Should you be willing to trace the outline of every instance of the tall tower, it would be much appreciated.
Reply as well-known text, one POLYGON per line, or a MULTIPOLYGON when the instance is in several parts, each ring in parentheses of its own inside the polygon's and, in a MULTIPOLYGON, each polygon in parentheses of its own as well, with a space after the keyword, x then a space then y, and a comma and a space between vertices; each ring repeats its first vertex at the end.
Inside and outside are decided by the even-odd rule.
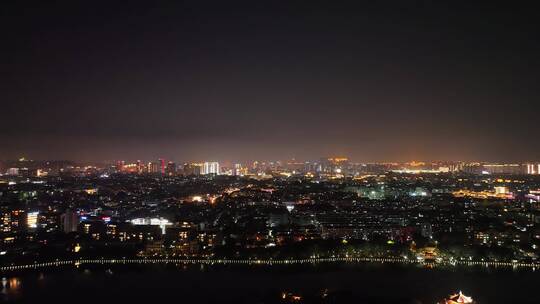
POLYGON ((160 173, 163 175, 165 175, 166 171, 166 164, 164 159, 159 159, 160 169, 160 173))

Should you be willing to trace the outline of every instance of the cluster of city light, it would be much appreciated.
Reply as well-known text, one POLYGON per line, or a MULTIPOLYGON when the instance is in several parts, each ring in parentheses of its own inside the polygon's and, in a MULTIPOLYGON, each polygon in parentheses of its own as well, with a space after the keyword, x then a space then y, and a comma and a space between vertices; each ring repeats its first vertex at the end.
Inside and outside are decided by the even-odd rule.
POLYGON ((401 174, 428 174, 445 173, 449 172, 449 169, 447 168, 441 168, 437 169, 407 169, 393 170, 390 172, 401 174))
POLYGON ((172 225, 172 224, 169 220, 162 218, 136 218, 129 221, 129 222, 134 225, 147 225, 158 226, 162 229, 162 234, 165 234, 166 226, 172 225))
POLYGON ((467 197, 481 199, 495 198, 502 199, 513 199, 514 195, 508 191, 508 187, 496 186, 493 191, 476 191, 463 189, 461 190, 452 192, 453 197, 467 197))

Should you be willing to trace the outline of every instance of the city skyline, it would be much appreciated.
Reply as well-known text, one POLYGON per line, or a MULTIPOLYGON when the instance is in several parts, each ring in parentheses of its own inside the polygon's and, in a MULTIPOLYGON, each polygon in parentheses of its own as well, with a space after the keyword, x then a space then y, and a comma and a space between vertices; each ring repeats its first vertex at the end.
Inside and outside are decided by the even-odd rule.
POLYGON ((21 155, 15 158, 0 159, 0 162, 14 163, 15 162, 71 162, 79 165, 110 164, 115 164, 120 162, 131 163, 143 162, 144 163, 156 163, 159 167, 171 162, 179 164, 192 164, 210 162, 214 162, 231 165, 238 164, 267 163, 279 163, 283 164, 302 163, 317 163, 325 159, 340 158, 346 159, 348 163, 361 164, 410 164, 419 163, 423 164, 454 163, 472 164, 476 163, 483 164, 518 164, 523 165, 540 163, 540 160, 532 159, 509 161, 493 161, 486 159, 473 159, 469 160, 463 159, 407 159, 397 160, 393 159, 373 160, 369 160, 354 158, 341 154, 339 155, 329 155, 310 158, 297 158, 293 157, 287 158, 250 158, 244 159, 234 158, 230 159, 226 158, 204 158, 202 157, 188 158, 173 157, 169 158, 161 157, 139 158, 123 158, 94 160, 74 159, 36 159, 21 155), (166 163, 161 164, 162 160, 166 163))
POLYGON ((372 174, 384 174, 388 173, 407 174, 434 174, 453 175, 457 174, 490 175, 504 174, 509 175, 540 175, 540 162, 504 163, 481 162, 445 161, 375 162, 355 162, 344 156, 333 157, 323 157, 316 160, 258 160, 250 162, 238 162, 209 160, 189 161, 177 161, 160 158, 156 160, 119 160, 110 162, 90 163, 67 161, 37 161, 23 158, 9 161, 0 161, 0 176, 13 177, 38 177, 57 176, 61 174, 102 175, 106 177, 112 174, 167 176, 172 177, 179 176, 224 175, 242 177, 268 177, 326 178, 338 179, 347 178, 363 178, 372 174))
POLYGON ((3 4, 2 19, 3 54, 0 63, 3 67, 1 96, 4 113, 0 159, 14 159, 23 155, 35 159, 69 159, 93 161, 163 157, 169 159, 312 159, 324 155, 348 155, 361 161, 405 161, 413 159, 481 160, 506 162, 538 160, 540 128, 536 126, 540 93, 537 88, 540 63, 536 55, 540 47, 536 34, 537 12, 523 7, 491 4, 436 4, 419 0, 415 5, 358 4, 354 5, 313 3, 208 4, 184 2, 160 7, 154 5, 86 4, 3 4))

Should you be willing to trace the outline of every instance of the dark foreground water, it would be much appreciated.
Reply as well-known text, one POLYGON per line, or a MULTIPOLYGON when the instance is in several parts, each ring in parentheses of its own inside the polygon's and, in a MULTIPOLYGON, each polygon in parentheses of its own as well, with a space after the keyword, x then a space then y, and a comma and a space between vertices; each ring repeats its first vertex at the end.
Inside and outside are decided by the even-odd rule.
POLYGON ((302 296, 302 303, 434 303, 452 292, 461 290, 481 304, 512 303, 540 303, 540 271, 523 271, 475 269, 424 269, 408 266, 374 265, 336 265, 289 267, 251 266, 247 267, 231 266, 162 266, 117 267, 110 268, 78 268, 51 269, 41 272, 24 273, 15 275, 3 274, 0 301, 10 303, 156 303, 283 303, 280 295, 284 292, 302 296))

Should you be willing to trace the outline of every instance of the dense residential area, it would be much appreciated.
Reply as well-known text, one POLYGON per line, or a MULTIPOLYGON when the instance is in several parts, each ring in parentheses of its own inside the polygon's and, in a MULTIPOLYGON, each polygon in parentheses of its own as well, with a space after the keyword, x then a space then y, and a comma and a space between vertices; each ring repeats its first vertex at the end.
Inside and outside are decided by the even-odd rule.
POLYGON ((412 162, 401 164, 355 164, 344 158, 324 158, 314 162, 254 162, 250 164, 235 164, 225 167, 216 162, 188 163, 179 165, 161 160, 145 164, 120 162, 104 165, 78 165, 71 162, 41 162, 22 159, 14 162, 4 162, 3 174, 0 178, 0 195, 1 259, 4 264, 23 262, 42 262, 60 259, 103 258, 166 258, 294 259, 346 257, 411 259, 434 265, 465 261, 512 262, 535 263, 540 254, 540 181, 537 164, 511 165, 412 162))

